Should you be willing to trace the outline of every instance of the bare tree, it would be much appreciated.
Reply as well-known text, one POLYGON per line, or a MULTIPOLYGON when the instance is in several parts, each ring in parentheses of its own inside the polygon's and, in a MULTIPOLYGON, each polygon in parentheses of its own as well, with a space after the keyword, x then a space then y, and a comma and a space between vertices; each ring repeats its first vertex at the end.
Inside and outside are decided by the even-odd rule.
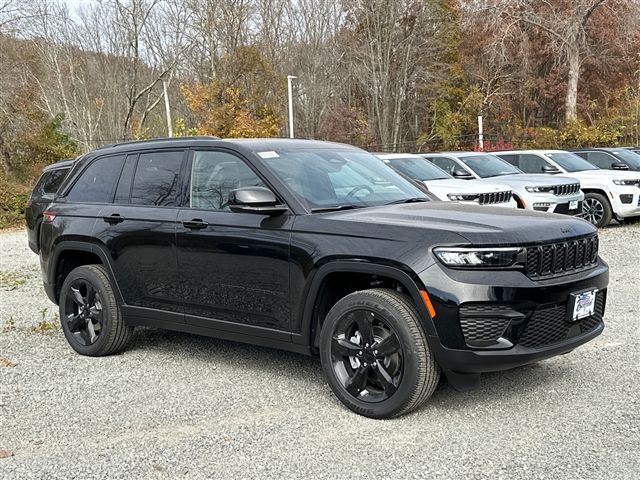
POLYGON ((550 37, 556 47, 560 59, 566 61, 567 69, 567 81, 565 103, 565 120, 573 120, 577 118, 577 95, 582 63, 589 50, 589 39, 588 22, 596 11, 604 5, 607 0, 567 0, 555 1, 541 0, 537 1, 519 0, 501 0, 493 7, 508 18, 528 24, 539 29, 550 37))

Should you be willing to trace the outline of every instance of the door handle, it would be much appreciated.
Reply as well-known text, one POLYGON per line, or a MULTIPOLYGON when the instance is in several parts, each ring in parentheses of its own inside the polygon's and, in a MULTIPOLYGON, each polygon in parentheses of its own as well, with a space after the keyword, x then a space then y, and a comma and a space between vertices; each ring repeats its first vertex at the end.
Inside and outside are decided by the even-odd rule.
POLYGON ((185 228, 187 228, 197 230, 206 228, 209 224, 209 223, 200 219, 193 219, 190 221, 183 221, 182 223, 185 228))
POLYGON ((120 223, 124 221, 124 217, 123 217, 119 214, 115 213, 111 215, 103 217, 104 221, 111 224, 115 224, 120 223))

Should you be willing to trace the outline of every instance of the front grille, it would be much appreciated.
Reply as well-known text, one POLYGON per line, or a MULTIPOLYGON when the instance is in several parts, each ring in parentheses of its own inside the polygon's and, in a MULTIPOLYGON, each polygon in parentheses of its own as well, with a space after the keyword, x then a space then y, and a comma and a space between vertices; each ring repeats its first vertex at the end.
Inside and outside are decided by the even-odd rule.
POLYGON ((580 183, 572 184, 560 185, 554 187, 554 194, 557 196, 561 196, 572 195, 577 194, 580 190, 580 183))
POLYGON ((586 269, 592 267, 597 262, 598 250, 598 238, 596 234, 585 238, 526 248, 526 263, 525 272, 531 279, 543 278, 567 274, 586 269))
POLYGON ((518 343, 526 347, 531 347, 535 348, 554 344, 592 330, 602 323, 605 307, 605 291, 599 291, 596 295, 596 302, 594 311, 594 315, 582 319, 576 322, 571 322, 567 320, 567 303, 540 308, 534 311, 527 324, 524 331, 520 337, 518 343))
POLYGON ((478 198, 479 204, 484 205, 503 203, 510 201, 512 196, 512 191, 504 191, 500 192, 485 193, 479 194, 478 198))

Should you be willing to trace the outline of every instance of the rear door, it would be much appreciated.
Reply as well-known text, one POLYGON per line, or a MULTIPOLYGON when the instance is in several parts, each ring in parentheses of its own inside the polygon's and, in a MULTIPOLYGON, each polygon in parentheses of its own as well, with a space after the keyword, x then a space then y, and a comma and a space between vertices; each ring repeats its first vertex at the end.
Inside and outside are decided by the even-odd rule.
POLYGON ((253 186, 268 186, 254 168, 243 158, 229 150, 192 150, 190 165, 190 177, 187 206, 179 211, 177 229, 178 261, 186 321, 195 326, 266 337, 286 341, 290 339, 289 278, 289 248, 293 216, 286 214, 272 217, 260 214, 231 212, 227 205, 228 193, 237 188, 253 186))
POLYGON ((94 234, 110 257, 118 285, 127 307, 124 314, 139 317, 150 317, 146 309, 165 310, 166 315, 154 314, 157 319, 172 322, 183 322, 180 298, 181 288, 177 270, 176 247, 176 223, 181 200, 186 156, 186 149, 147 151, 128 154, 115 194, 115 201, 101 210, 94 234))

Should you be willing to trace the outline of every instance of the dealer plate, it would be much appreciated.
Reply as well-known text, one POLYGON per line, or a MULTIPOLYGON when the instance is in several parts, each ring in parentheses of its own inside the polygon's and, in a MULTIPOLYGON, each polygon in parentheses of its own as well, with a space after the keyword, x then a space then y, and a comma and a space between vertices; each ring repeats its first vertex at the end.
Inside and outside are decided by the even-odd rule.
POLYGON ((578 208, 579 201, 578 200, 574 200, 569 202, 569 210, 573 210, 578 208))
POLYGON ((596 295, 599 289, 594 289, 576 293, 572 293, 570 297, 573 301, 573 308, 571 312, 570 320, 574 322, 593 315, 595 311, 596 295))

